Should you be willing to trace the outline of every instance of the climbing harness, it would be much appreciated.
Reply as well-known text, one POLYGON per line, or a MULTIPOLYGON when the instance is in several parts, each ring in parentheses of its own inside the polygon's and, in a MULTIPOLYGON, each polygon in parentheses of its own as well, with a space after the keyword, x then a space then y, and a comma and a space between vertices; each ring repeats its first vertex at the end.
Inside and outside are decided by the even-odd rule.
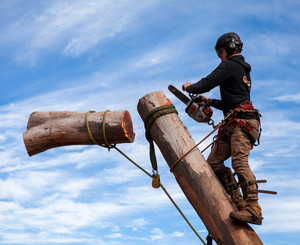
POLYGON ((245 100, 245 101, 239 104, 234 110, 236 114, 231 119, 235 122, 235 126, 239 125, 249 137, 251 141, 252 145, 257 146, 260 144, 260 140, 261 132, 262 131, 260 119, 261 115, 258 110, 256 110, 253 106, 251 101, 249 100, 245 100), (247 113, 251 115, 256 116, 259 123, 259 128, 257 129, 249 124, 244 120, 239 118, 238 115, 240 113, 247 113), (254 143, 257 141, 257 144, 254 143))
POLYGON ((253 149, 253 146, 258 146, 260 143, 259 139, 260 139, 261 132, 262 130, 260 120, 261 115, 258 110, 256 110, 253 106, 251 101, 247 100, 241 103, 232 110, 230 112, 223 121, 224 121, 224 123, 219 129, 215 139, 214 140, 213 144, 216 145, 216 152, 218 149, 220 137, 224 141, 230 144, 231 136, 233 133, 236 126, 238 126, 247 134, 249 138, 253 149), (258 129, 239 117, 242 113, 246 113, 249 115, 255 116, 257 119, 259 124, 259 128, 258 129), (257 144, 254 143, 257 141, 257 144))
MULTIPOLYGON (((108 148, 108 150, 115 149, 128 160, 141 170, 150 177, 152 178, 152 187, 157 189, 157 188, 161 187, 169 199, 184 219, 187 223, 204 245, 209 245, 205 243, 205 242, 191 224, 176 203, 165 188, 160 181, 160 177, 157 170, 157 166, 155 154, 154 149, 152 151, 150 147, 150 154, 153 154, 156 164, 156 168, 154 169, 152 164, 153 171, 152 175, 134 161, 130 158, 118 148, 115 143, 114 145, 109 144, 105 131, 105 121, 107 114, 108 110, 105 111, 103 117, 103 124, 102 128, 104 140, 105 140, 105 144, 99 144, 94 138, 90 130, 88 119, 90 112, 95 112, 89 110, 86 115, 86 124, 87 130, 92 141, 96 144, 102 147, 108 148)), ((153 140, 150 135, 150 130, 152 123, 159 117, 171 113, 177 113, 176 109, 175 109, 174 105, 170 104, 171 105, 166 105, 155 109, 146 119, 147 119, 145 126, 147 128, 146 133, 147 137, 151 140, 153 145, 153 140), (149 134, 147 135, 147 130, 149 134)))

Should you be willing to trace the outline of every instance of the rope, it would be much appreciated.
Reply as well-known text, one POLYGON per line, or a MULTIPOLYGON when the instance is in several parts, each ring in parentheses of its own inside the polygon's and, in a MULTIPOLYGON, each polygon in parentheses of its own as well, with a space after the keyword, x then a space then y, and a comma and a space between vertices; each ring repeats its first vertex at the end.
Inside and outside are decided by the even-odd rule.
POLYGON ((181 210, 177 205, 170 195, 169 194, 163 185, 160 182, 160 185, 165 193, 176 208, 185 220, 190 227, 201 241, 204 245, 207 245, 200 235, 198 233, 194 228, 190 222, 188 220, 181 210))
POLYGON ((150 154, 150 159, 153 171, 157 171, 157 162, 156 158, 154 145, 153 140, 151 136, 150 131, 152 125, 156 119, 164 115, 172 113, 177 113, 177 112, 174 105, 172 104, 168 104, 156 108, 149 112, 149 113, 146 117, 144 122, 146 133, 146 138, 149 142, 150 146, 150 151, 149 156, 150 154))
MULTIPOLYGON (((219 128, 223 125, 223 123, 219 123, 214 129, 213 131, 212 131, 199 142, 188 151, 184 154, 178 159, 174 162, 174 164, 170 167, 170 171, 173 172, 174 167, 176 166, 178 162, 179 162, 192 151, 197 147, 204 141, 219 128)), ((208 147, 203 150, 203 151, 207 149, 208 147)))
POLYGON ((90 138, 93 142, 94 143, 100 146, 103 146, 97 142, 93 137, 91 132, 90 129, 88 121, 88 119, 90 112, 95 112, 90 110, 89 110, 86 115, 85 121, 86 119, 86 125, 88 133, 90 137, 90 138))
MULTIPOLYGON (((199 142, 188 151, 184 154, 178 159, 174 162, 174 164, 170 167, 170 171, 173 172, 174 167, 185 157, 192 151, 197 147, 204 141, 212 134, 218 129, 225 124, 228 118, 234 113, 235 113, 235 110, 233 110, 228 113, 228 114, 218 125, 214 127, 214 130, 213 130, 199 142)), ((212 143, 209 146, 204 149, 201 153, 203 153, 212 143)))
POLYGON ((155 120, 161 116, 172 113, 177 113, 177 112, 174 105, 172 104, 168 104, 156 108, 149 112, 150 113, 146 116, 144 124, 145 124, 146 134, 146 139, 151 138, 150 131, 152 125, 155 120))
POLYGON ((88 120, 90 112, 96 112, 94 111, 89 110, 86 115, 86 124, 87 130, 91 140, 97 145, 108 148, 109 151, 114 146, 116 145, 110 145, 108 141, 106 136, 105 125, 106 117, 108 112, 110 112, 110 110, 106 110, 104 113, 103 118, 102 128, 103 136, 105 143, 106 144, 101 144, 96 141, 93 136, 90 129, 88 120))
POLYGON ((103 118, 103 122, 102 127, 103 135, 105 142, 105 144, 108 149, 112 148, 112 147, 109 143, 106 136, 105 125, 106 117, 108 112, 110 112, 110 110, 106 110, 104 113, 103 118))
MULTIPOLYGON (((88 121, 88 117, 91 111, 88 111, 86 115, 86 124, 87 130, 92 141, 96 144, 100 146, 108 148, 108 149, 113 148, 115 149, 122 155, 131 162, 137 167, 154 180, 155 179, 159 181, 159 185, 157 186, 161 187, 169 199, 187 223, 194 232, 204 245, 208 245, 205 242, 191 224, 178 206, 166 189, 162 184, 161 184, 158 173, 158 179, 156 175, 152 175, 134 161, 130 158, 115 145, 109 145, 109 143, 106 137, 105 128, 105 121, 107 113, 110 110, 106 110, 103 116, 103 127, 102 125, 103 134, 106 144, 107 145, 100 144, 94 139, 90 130, 89 124, 88 121)), ((165 108, 161 110, 165 110, 167 108, 165 108)), ((176 111, 175 107, 173 106, 175 110, 176 111)), ((168 112, 171 113, 173 112, 168 112)))
POLYGON ((206 148, 201 151, 201 153, 202 153, 208 149, 208 148, 214 144, 214 141, 210 143, 206 148))

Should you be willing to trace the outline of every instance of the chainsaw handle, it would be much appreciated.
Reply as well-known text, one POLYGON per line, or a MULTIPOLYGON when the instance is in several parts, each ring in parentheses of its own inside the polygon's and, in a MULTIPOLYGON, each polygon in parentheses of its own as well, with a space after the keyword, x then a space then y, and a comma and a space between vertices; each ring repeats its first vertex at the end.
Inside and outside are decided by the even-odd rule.
POLYGON ((193 102, 198 103, 205 102, 203 98, 200 96, 198 96, 193 99, 192 100, 193 102))
POLYGON ((199 103, 197 102, 205 102, 207 104, 209 102, 209 98, 206 97, 206 96, 198 94, 194 94, 190 93, 189 95, 192 100, 195 99, 197 100, 193 102, 199 103))

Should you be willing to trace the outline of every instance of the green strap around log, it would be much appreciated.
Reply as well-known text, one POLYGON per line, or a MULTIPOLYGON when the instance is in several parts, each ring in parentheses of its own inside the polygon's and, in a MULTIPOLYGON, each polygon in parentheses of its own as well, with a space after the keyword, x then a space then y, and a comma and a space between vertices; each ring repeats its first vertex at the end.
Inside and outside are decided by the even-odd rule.
POLYGON ((144 123, 146 131, 146 138, 149 142, 150 146, 150 160, 154 171, 157 171, 157 162, 155 153, 153 140, 151 136, 150 131, 152 125, 156 119, 164 115, 172 113, 178 113, 173 104, 167 104, 169 105, 164 105, 156 108, 149 112, 149 113, 146 117, 144 123))

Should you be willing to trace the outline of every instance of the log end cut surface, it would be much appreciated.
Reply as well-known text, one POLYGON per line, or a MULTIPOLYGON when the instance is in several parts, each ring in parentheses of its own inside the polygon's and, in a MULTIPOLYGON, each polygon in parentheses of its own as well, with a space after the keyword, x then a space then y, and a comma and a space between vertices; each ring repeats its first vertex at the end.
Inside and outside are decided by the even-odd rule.
POLYGON ((124 131, 125 137, 127 137, 129 142, 132 143, 134 141, 135 135, 133 128, 133 126, 131 118, 129 111, 128 112, 127 110, 123 112, 122 119, 122 127, 124 131))

